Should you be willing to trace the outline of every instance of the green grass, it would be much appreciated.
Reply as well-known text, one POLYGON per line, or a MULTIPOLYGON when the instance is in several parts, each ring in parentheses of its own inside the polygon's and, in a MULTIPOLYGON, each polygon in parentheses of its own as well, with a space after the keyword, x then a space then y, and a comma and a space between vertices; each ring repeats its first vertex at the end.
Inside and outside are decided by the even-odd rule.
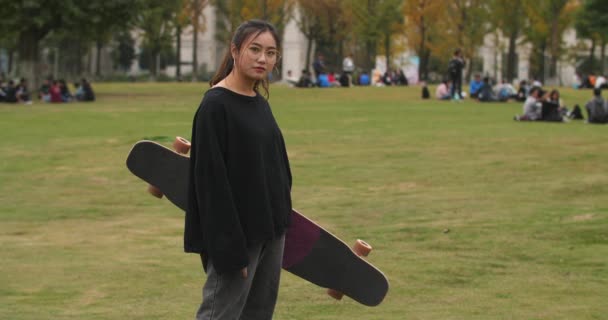
MULTIPOLYGON (((294 89, 273 86, 270 98, 274 113, 284 133, 294 176, 293 206, 350 243, 360 237, 375 246, 369 260, 386 273, 392 286, 383 304, 371 309, 347 299, 337 303, 326 296, 323 290, 284 271, 275 319, 605 319, 608 312, 608 171, 607 126, 587 125, 579 121, 563 124, 513 122, 512 115, 521 112, 521 104, 456 103, 419 100, 419 88, 294 89)), ((97 84, 99 100, 93 104, 35 105, 0 105, 0 319, 192 319, 198 305, 204 276, 197 256, 182 253, 183 215, 166 200, 158 201, 146 194, 145 185, 127 171, 124 160, 134 141, 153 138, 167 145, 174 135, 190 136, 192 117, 207 86, 203 84, 97 84)), ((563 89, 562 95, 569 105, 585 103, 591 92, 563 89)))

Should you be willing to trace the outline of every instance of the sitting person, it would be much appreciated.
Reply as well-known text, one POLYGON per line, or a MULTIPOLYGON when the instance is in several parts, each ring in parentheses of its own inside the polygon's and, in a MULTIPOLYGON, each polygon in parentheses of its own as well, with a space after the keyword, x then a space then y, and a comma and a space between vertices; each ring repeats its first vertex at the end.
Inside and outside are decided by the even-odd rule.
POLYGON ((445 80, 437 86, 435 93, 436 98, 440 100, 447 100, 451 99, 449 88, 449 83, 451 83, 447 80, 445 80))
POLYGON ((73 97, 69 89, 65 80, 61 79, 60 81, 59 79, 59 87, 61 91, 61 95, 63 102, 69 102, 73 100, 73 97))
POLYGON ((499 101, 507 101, 512 98, 516 97, 516 93, 514 88, 506 79, 502 79, 501 83, 500 84, 496 86, 497 97, 499 101))
POLYGON ((348 73, 346 72, 341 72, 343 73, 339 76, 338 81, 339 82, 341 87, 350 87, 350 83, 351 81, 348 73))
POLYGON ((296 87, 305 88, 309 88, 313 86, 313 82, 312 82, 310 77, 310 73, 308 70, 304 69, 302 72, 301 76, 296 85, 296 87))
POLYGON ((409 82, 402 69, 398 69, 397 76, 397 83, 398 85, 407 86, 409 85, 409 82))
POLYGON ((285 80, 290 86, 291 87, 297 86, 298 80, 294 75, 293 76, 292 70, 288 70, 286 75, 285 80))
POLYGON ((595 83, 595 88, 603 89, 608 87, 608 83, 606 77, 600 74, 601 75, 597 76, 595 83))
POLYGON ((568 110, 563 105, 563 101, 560 99, 558 90, 552 90, 548 96, 544 97, 542 101, 541 118, 542 121, 561 122, 567 122, 567 116, 568 110))
POLYGON ((516 101, 522 102, 526 101, 527 98, 529 93, 529 89, 525 80, 522 80, 519 85, 519 88, 514 98, 515 98, 516 101))
POLYGON ((488 77, 484 77, 483 79, 483 83, 481 87, 478 92, 477 97, 480 102, 493 102, 498 101, 498 99, 495 94, 491 85, 488 77))
POLYGON ((584 116, 583 115, 582 110, 578 104, 575 104, 572 111, 568 113, 568 117, 573 120, 584 120, 584 116))
POLYGON ((554 103, 558 106, 558 110, 561 115, 563 116, 567 116, 569 112, 568 108, 567 108, 563 99, 561 99, 560 94, 558 90, 555 89, 550 92, 548 99, 548 101, 554 103))
POLYGON ((384 85, 389 86, 393 84, 392 79, 393 81, 392 75, 390 71, 391 70, 387 70, 382 77, 382 82, 384 85))
POLYGON ((81 81, 80 88, 81 88, 83 93, 82 100, 83 101, 87 101, 92 102, 90 101, 95 101, 95 94, 90 83, 84 77, 81 81))
POLYGON ((6 98, 6 88, 4 84, 4 82, 2 78, 0 78, 0 102, 5 102, 6 98))
POLYGON ((51 103, 60 103, 64 102, 62 98, 60 85, 58 81, 54 80, 49 90, 50 100, 51 103))
POLYGON ((513 120, 520 121, 534 121, 541 120, 542 116, 542 103, 540 102, 541 98, 541 89, 538 87, 533 87, 530 91, 529 95, 526 100, 523 106, 523 116, 516 115, 513 120))
POLYGON ((14 85, 14 81, 13 80, 9 80, 7 85, 5 89, 4 88, 5 95, 4 102, 13 103, 17 103, 18 101, 17 95, 17 91, 14 85))
POLYGON ((332 71, 331 71, 327 74, 328 82, 330 87, 339 87, 340 85, 340 84, 337 80, 334 72, 332 71))
POLYGON ((16 88, 16 95, 18 102, 26 104, 30 104, 32 103, 31 98, 29 91, 27 87, 27 82, 25 78, 21 78, 19 83, 16 88))
POLYGON ((474 79, 470 81, 469 87, 469 91, 471 98, 477 98, 478 96, 479 91, 484 83, 481 80, 481 75, 479 74, 475 74, 474 79))
POLYGON ((43 84, 41 86, 39 90, 38 96, 41 101, 46 102, 50 102, 50 92, 49 94, 50 86, 50 78, 49 80, 48 78, 43 80, 43 84))
POLYGON ((329 78, 327 74, 321 74, 318 76, 317 85, 318 87, 325 88, 330 87, 330 85, 329 78))
POLYGON ((588 122, 591 123, 602 124, 608 122, 608 112, 606 112, 607 105, 603 98, 601 94, 601 89, 596 87, 593 91, 594 97, 585 105, 588 115, 588 122))
POLYGON ((428 84, 424 81, 421 82, 422 87, 422 91, 421 93, 422 99, 430 99, 430 93, 428 89, 427 85, 428 84))
POLYGON ((369 75, 365 72, 362 72, 359 78, 359 85, 363 86, 367 86, 371 84, 369 75))

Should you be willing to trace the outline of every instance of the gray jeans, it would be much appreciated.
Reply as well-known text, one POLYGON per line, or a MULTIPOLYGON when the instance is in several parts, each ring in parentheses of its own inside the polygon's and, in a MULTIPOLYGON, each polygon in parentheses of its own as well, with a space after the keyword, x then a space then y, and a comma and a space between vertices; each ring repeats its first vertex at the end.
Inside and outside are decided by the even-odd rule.
POLYGON ((207 269, 207 279, 203 289, 203 301, 196 315, 196 320, 261 320, 272 319, 278 293, 284 245, 284 237, 256 245, 248 250, 249 261, 247 278, 243 278, 240 271, 229 274, 218 274, 214 268, 212 259, 210 257, 207 269))

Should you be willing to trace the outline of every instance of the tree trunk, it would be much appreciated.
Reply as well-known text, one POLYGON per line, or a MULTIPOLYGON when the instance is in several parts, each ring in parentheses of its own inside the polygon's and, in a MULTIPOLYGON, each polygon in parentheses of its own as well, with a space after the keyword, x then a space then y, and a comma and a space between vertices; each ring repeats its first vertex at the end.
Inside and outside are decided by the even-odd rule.
POLYGON ((7 71, 7 75, 10 75, 13 70, 14 56, 14 49, 9 49, 8 54, 8 62, 7 71))
POLYGON ((385 35, 385 49, 386 67, 386 71, 389 71, 391 67, 390 57, 391 59, 390 52, 390 32, 387 32, 385 35))
MULTIPOLYGON (((602 38, 601 42, 600 67, 600 72, 603 76, 604 75, 605 65, 605 54, 606 42, 606 38, 602 38)), ((605 34, 604 37, 606 36, 605 34)))
POLYGON ((376 49, 377 45, 376 41, 368 40, 366 43, 367 58, 366 61, 366 67, 371 73, 371 70, 375 68, 376 49))
POLYGON ((546 40, 543 40, 540 47, 539 54, 539 71, 540 75, 536 75, 540 81, 540 82, 544 84, 545 80, 545 58, 546 44, 546 40))
POLYGON ((99 40, 97 40, 96 45, 96 58, 95 75, 98 79, 101 75, 101 50, 103 46, 102 42, 99 40))
POLYGON ((308 73, 310 70, 310 58, 312 49, 313 39, 312 41, 312 36, 308 37, 307 36, 307 41, 306 60, 305 69, 308 73))
POLYGON ((60 50, 58 46, 57 48, 54 49, 54 53, 53 72, 53 79, 58 79, 59 77, 59 54, 60 50))
POLYGON ((507 77, 508 82, 512 82, 515 76, 515 65, 516 51, 515 53, 516 45, 516 40, 518 36, 518 30, 514 27, 509 37, 509 44, 507 60, 507 68, 506 73, 507 71, 506 79, 507 77))
POLYGON ((156 49, 152 49, 154 50, 150 50, 150 54, 148 58, 148 66, 150 73, 150 80, 152 80, 152 81, 156 79, 157 70, 156 69, 156 58, 157 54, 158 54, 156 49))
MULTIPOLYGON (((192 22, 193 26, 193 43, 192 48, 193 46, 192 67, 192 82, 198 81, 198 39, 199 21, 199 17, 198 12, 200 12, 200 0, 195 0, 194 5, 192 22)), ((230 48, 227 49, 230 50, 230 48)))
POLYGON ((591 46, 589 56, 589 61, 588 72, 594 72, 594 65, 596 41, 593 37, 591 40, 591 46))
POLYGON ((39 59, 39 38, 36 32, 32 31, 26 31, 19 34, 18 43, 18 70, 21 76, 27 79, 30 85, 30 88, 38 88, 40 83, 39 73, 37 72, 39 59))
MULTIPOLYGON (((554 18, 551 25, 551 55, 550 76, 557 76, 557 64, 559 57, 559 44, 558 23, 558 19, 554 18)), ((558 17, 559 12, 554 12, 553 15, 554 17, 558 17)))
POLYGON ((177 81, 181 81, 181 33, 182 31, 181 26, 178 25, 176 28, 176 77, 177 81))
MULTIPOLYGON (((427 76, 425 56, 426 38, 426 28, 424 16, 421 16, 420 25, 420 39, 421 39, 418 52, 419 56, 419 60, 418 73, 419 80, 427 80, 427 76)), ((424 8, 424 3, 420 3, 420 8, 421 12, 424 8)))

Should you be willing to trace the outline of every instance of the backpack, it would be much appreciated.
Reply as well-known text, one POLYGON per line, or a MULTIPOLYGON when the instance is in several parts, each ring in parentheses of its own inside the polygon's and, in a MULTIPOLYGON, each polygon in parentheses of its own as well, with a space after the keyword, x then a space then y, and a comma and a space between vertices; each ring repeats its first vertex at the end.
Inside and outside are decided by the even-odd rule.
POLYGON ((448 64, 448 74, 452 76, 456 76, 458 74, 459 68, 459 61, 456 59, 451 59, 448 64))
POLYGON ((604 123, 606 120, 606 113, 604 109, 604 104, 602 99, 593 99, 588 105, 587 107, 589 115, 589 122, 596 123, 604 123))

